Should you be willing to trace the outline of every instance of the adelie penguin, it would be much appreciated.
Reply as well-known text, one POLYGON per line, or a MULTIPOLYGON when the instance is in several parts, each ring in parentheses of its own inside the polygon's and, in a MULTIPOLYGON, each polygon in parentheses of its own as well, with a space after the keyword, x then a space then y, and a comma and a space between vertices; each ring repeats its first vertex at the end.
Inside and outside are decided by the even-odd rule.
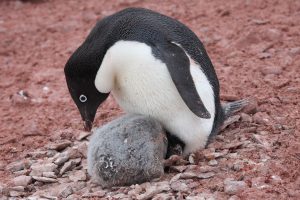
POLYGON ((82 118, 85 122, 85 128, 90 131, 98 107, 111 93, 118 103, 126 112, 147 115, 159 121, 169 134, 178 138, 184 143, 184 155, 205 147, 210 138, 217 133, 224 120, 235 110, 239 108, 244 102, 240 101, 221 106, 219 94, 219 82, 212 64, 202 43, 188 27, 174 19, 150 10, 139 8, 128 8, 105 18, 98 22, 81 46, 71 56, 65 66, 65 75, 69 91, 80 112, 82 118))

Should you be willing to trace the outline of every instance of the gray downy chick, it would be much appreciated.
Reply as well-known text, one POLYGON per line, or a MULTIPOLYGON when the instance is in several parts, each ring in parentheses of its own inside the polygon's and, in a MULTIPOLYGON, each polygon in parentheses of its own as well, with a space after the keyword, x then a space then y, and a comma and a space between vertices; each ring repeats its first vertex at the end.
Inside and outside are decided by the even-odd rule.
POLYGON ((167 147, 167 139, 164 131, 160 123, 151 118, 140 115, 130 114, 121 117, 111 122, 100 128, 96 129, 91 138, 88 149, 88 172, 92 178, 93 181, 99 184, 103 187, 120 186, 128 185, 145 182, 160 177, 164 174, 164 170, 163 161, 166 155, 167 147))

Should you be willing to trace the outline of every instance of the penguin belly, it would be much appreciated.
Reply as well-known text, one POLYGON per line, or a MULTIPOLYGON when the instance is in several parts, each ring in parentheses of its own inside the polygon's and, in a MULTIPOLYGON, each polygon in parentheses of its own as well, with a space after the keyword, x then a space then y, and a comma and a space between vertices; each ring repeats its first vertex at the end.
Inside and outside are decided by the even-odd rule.
POLYGON ((154 57, 150 47, 143 43, 133 42, 123 42, 114 45, 115 50, 110 52, 110 57, 114 59, 113 70, 115 75, 114 84, 111 92, 114 97, 123 110, 129 113, 134 113, 146 115, 156 119, 163 125, 165 129, 182 140, 185 144, 184 155, 205 147, 213 126, 215 112, 214 97, 212 89, 206 77, 199 67, 193 62, 191 62, 190 70, 198 93, 207 109, 211 115, 211 119, 202 119, 195 115, 187 106, 181 97, 170 75, 166 65, 160 60, 154 57))

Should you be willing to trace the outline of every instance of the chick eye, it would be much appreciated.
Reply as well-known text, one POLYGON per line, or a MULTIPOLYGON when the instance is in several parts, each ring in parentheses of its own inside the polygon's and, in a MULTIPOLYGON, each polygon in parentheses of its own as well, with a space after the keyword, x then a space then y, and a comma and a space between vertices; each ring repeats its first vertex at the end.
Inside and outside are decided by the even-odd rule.
POLYGON ((80 102, 84 103, 85 102, 87 101, 87 97, 85 95, 81 94, 79 97, 80 102))

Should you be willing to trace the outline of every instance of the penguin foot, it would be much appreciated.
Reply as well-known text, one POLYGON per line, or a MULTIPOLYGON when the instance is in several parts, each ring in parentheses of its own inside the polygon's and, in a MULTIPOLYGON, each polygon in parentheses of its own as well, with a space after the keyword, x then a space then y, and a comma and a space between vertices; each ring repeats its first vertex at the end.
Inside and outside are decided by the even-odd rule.
POLYGON ((170 158, 173 155, 177 155, 181 156, 183 153, 183 152, 185 145, 179 138, 171 134, 167 131, 166 132, 166 133, 168 141, 168 145, 167 150, 166 159, 170 158))

